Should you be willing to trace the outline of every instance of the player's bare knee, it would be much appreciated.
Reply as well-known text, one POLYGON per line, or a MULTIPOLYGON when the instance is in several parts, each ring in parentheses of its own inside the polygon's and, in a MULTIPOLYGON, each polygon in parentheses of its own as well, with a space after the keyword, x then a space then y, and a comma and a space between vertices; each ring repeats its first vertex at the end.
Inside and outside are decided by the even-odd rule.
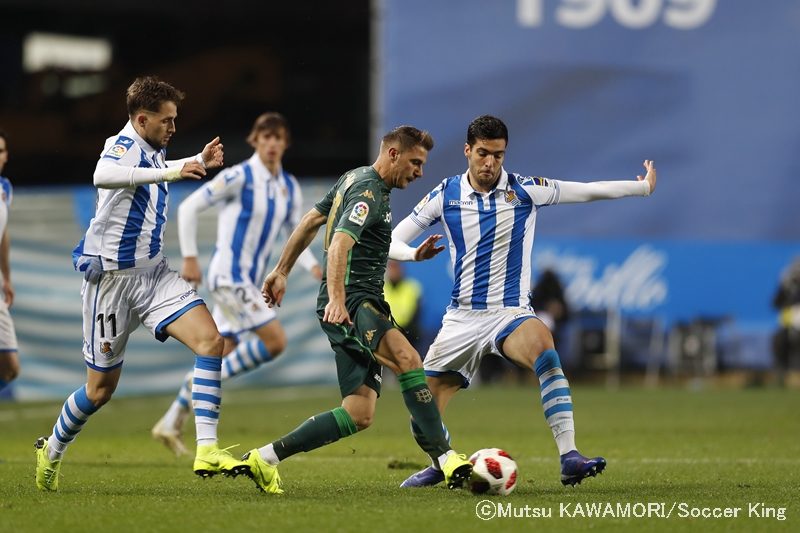
POLYGON ((222 356, 225 342, 222 336, 214 329, 213 333, 210 332, 202 338, 198 339, 194 348, 196 353, 200 355, 211 356, 222 356))
POLYGON ((88 384, 86 387, 86 395, 90 402, 98 409, 107 403, 111 398, 115 390, 115 386, 92 387, 88 384))
POLYGON ((359 432, 364 430, 371 426, 373 422, 373 416, 374 415, 370 414, 363 413, 356 417, 351 416, 351 417, 359 432))
POLYGON ((18 377, 19 373, 19 365, 7 365, 0 368, 0 380, 9 383, 18 377))
POLYGON ((394 361, 396 366, 399 371, 398 373, 403 373, 417 369, 422 368, 422 362, 418 353, 412 348, 406 348, 398 350, 394 354, 394 361))
POLYGON ((285 350, 287 343, 285 336, 280 337, 269 339, 269 341, 262 341, 267 350, 273 359, 277 357, 285 350))

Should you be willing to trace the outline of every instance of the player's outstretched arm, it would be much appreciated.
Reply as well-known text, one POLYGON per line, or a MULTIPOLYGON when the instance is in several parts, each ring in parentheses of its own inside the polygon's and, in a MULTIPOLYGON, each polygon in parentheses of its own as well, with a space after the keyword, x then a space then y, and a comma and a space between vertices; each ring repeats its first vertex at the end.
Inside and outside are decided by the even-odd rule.
POLYGON ((430 259, 434 257, 444 250, 444 246, 437 246, 438 242, 443 236, 439 234, 432 235, 428 237, 416 248, 412 247, 408 244, 421 234, 422 230, 408 216, 393 230, 389 253, 389 258, 398 261, 421 261, 430 259))
POLYGON ((262 287, 262 294, 270 308, 274 305, 280 306, 285 290, 285 282, 287 277, 301 253, 307 248, 316 235, 319 229, 326 221, 327 217, 313 208, 306 213, 290 236, 275 267, 265 280, 262 287))
POLYGON ((652 194, 655 190, 656 186, 656 170, 654 165, 654 161, 650 160, 645 160, 643 165, 647 171, 645 176, 638 175, 636 180, 643 181, 647 181, 650 189, 648 194, 652 194))
POLYGON ((655 190, 656 180, 656 173, 654 162, 650 160, 645 160, 644 166, 647 171, 645 176, 637 175, 637 181, 624 180, 587 182, 557 181, 558 189, 558 199, 555 203, 574 203, 587 202, 605 199, 614 199, 632 196, 648 196, 655 190))

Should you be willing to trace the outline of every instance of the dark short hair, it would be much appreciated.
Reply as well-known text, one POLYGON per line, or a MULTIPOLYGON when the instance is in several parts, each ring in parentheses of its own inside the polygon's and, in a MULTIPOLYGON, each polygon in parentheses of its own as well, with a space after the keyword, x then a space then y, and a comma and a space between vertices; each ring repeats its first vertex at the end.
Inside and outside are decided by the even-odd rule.
POLYGON ((291 144, 291 133, 287 119, 281 114, 277 112, 266 112, 257 117, 249 134, 246 140, 250 145, 255 145, 257 136, 262 132, 276 132, 283 128, 286 138, 287 144, 291 144))
POLYGON ((508 143, 508 131, 506 125, 499 118, 489 115, 483 115, 474 119, 469 125, 467 131, 467 144, 473 146, 477 139, 489 140, 502 139, 508 143))
POLYGON ((154 76, 137 77, 132 84, 128 87, 126 102, 129 116, 133 116, 137 111, 142 110, 154 112, 158 112, 162 104, 168 101, 173 102, 177 105, 184 99, 185 94, 171 85, 154 76))
POLYGON ((402 152, 417 146, 421 146, 428 151, 432 150, 434 145, 434 140, 429 132, 407 125, 403 125, 395 128, 382 137, 382 143, 398 143, 402 152))

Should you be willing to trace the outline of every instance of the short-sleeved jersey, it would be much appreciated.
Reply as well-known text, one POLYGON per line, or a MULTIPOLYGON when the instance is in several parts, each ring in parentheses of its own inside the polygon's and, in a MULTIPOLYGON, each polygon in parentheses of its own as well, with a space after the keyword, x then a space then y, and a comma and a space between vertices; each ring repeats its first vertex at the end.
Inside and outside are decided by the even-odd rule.
MULTIPOLYGON (((98 188, 96 212, 84 237, 73 252, 73 258, 83 255, 100 256, 104 270, 118 270, 152 265, 160 261, 167 214, 167 200, 168 188, 166 182, 141 186, 110 189, 98 188)), ((137 134, 132 124, 128 122, 118 134, 107 139, 98 164, 115 164, 125 167, 166 168, 165 150, 153 148, 137 134)))
POLYGON ((530 294, 531 256, 537 210, 541 207, 558 203, 560 196, 560 181, 537 177, 527 177, 508 173, 503 169, 496 188, 488 193, 476 192, 469 183, 467 173, 447 178, 419 202, 409 219, 425 230, 440 220, 448 237, 450 254, 454 275, 454 284, 449 307, 464 309, 494 309, 508 307, 528 307, 530 294))
POLYGON ((372 166, 364 166, 353 170, 344 174, 322 200, 315 205, 316 210, 327 217, 326 231, 324 241, 323 276, 318 303, 318 310, 324 308, 328 301, 326 272, 327 272, 327 250, 335 232, 344 232, 351 236, 356 242, 350 252, 344 284, 349 308, 355 294, 376 296, 382 299, 385 272, 391 238, 391 212, 389 200, 391 190, 372 166))
POLYGON ((225 286, 261 283, 274 243, 282 228, 289 233, 297 226, 302 215, 302 195, 296 178, 282 170, 273 177, 258 156, 254 154, 251 158, 220 173, 192 194, 201 195, 208 206, 214 205, 219 209, 216 248, 209 265, 208 277, 209 289, 225 286))

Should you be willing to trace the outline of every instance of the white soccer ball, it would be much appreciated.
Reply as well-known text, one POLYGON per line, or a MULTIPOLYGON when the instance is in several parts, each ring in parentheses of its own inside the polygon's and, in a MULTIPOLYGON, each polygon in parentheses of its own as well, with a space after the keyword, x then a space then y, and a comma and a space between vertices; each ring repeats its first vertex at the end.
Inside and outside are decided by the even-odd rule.
POLYGON ((516 463, 508 453, 498 448, 488 448, 476 451, 469 459, 473 466, 473 471, 469 481, 469 488, 474 494, 509 495, 516 487, 518 478, 518 468, 516 463))

